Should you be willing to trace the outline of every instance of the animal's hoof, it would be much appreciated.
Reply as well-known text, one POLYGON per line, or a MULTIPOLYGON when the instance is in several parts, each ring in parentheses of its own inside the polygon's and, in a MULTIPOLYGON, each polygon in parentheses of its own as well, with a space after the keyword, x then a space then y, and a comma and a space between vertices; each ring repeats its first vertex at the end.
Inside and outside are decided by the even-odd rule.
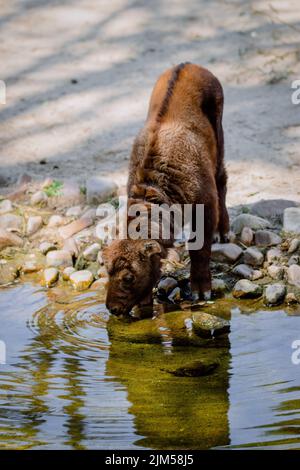
POLYGON ((230 238, 229 233, 225 233, 227 234, 223 234, 221 237, 221 242, 224 243, 228 243, 230 242, 230 238))
POLYGON ((204 300, 207 301, 211 299, 211 290, 204 292, 203 295, 204 300))
POLYGON ((199 301, 199 293, 195 291, 193 292, 192 293, 192 301, 195 302, 199 301))
POLYGON ((213 243, 220 243, 221 239, 221 237, 219 233, 220 232, 215 232, 213 236, 213 243))

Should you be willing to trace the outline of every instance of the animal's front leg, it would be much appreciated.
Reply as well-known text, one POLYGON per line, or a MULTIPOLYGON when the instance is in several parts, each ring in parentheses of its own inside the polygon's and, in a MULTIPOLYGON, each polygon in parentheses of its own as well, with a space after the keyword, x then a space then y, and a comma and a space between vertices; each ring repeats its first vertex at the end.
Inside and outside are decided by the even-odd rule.
POLYGON ((209 253, 204 249, 195 251, 193 250, 190 251, 191 267, 190 277, 191 281, 191 287, 193 299, 196 301, 200 299, 209 300, 211 297, 211 283, 210 260, 210 251, 209 253))

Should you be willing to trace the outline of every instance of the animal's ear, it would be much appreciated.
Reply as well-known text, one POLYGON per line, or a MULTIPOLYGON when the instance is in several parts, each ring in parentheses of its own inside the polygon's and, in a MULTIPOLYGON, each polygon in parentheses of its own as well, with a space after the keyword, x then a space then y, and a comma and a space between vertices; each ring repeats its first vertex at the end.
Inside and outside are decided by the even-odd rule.
POLYGON ((151 256, 154 254, 159 253, 161 253, 161 247, 159 243, 157 241, 153 240, 149 240, 144 243, 143 250, 143 254, 150 257, 151 256))

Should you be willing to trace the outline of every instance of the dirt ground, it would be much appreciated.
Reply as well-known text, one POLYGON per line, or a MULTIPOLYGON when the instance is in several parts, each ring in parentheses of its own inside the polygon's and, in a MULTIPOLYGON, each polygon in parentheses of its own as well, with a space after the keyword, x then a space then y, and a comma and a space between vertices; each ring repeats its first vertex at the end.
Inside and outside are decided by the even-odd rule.
POLYGON ((300 105, 293 105, 291 100, 293 80, 300 79, 300 0, 217 0, 213 1, 201 0, 109 0, 0 0, 1 55, 0 78, 5 81, 7 89, 6 105, 0 105, 0 179, 3 184, 15 180, 20 173, 27 172, 40 176, 49 175, 58 179, 72 176, 82 181, 89 175, 109 175, 120 184, 125 184, 128 159, 133 138, 145 119, 150 92, 157 77, 164 69, 182 61, 190 61, 204 65, 219 77, 224 86, 226 103, 224 121, 226 144, 226 158, 229 175, 229 204, 252 202, 262 198, 284 197, 300 200, 300 105))

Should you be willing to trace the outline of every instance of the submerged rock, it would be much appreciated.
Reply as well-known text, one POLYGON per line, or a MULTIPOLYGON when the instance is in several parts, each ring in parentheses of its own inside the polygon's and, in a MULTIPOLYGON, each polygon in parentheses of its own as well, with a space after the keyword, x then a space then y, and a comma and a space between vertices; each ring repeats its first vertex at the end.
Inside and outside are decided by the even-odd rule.
POLYGON ((260 230, 255 233, 255 241, 256 245, 261 246, 274 246, 279 244, 282 242, 282 238, 280 236, 273 232, 265 230, 260 230))
POLYGON ((93 275, 90 271, 86 270, 80 270, 82 271, 77 271, 70 275, 70 280, 72 284, 75 289, 80 291, 83 290, 88 289, 91 284, 93 281, 93 275))
POLYGON ((267 228, 271 228, 271 223, 268 221, 257 216, 249 214, 240 214, 233 220, 232 225, 232 229, 236 234, 240 234, 245 226, 253 230, 262 230, 267 228))
POLYGON ((224 262, 235 263, 237 260, 241 255, 243 251, 238 245, 231 243, 222 244, 220 243, 216 243, 212 245, 212 260, 218 262, 224 262))
POLYGON ((43 275, 42 283, 47 287, 50 287, 56 283, 58 279, 59 275, 59 271, 55 268, 48 268, 44 270, 43 275))
POLYGON ((192 327, 196 335, 197 335, 203 338, 211 338, 219 336, 225 334, 229 333, 230 329, 230 323, 223 319, 207 313, 203 312, 195 312, 192 316, 192 327))
POLYGON ((261 286, 250 281, 246 279, 245 279, 238 281, 235 285, 232 293, 235 298, 256 298, 261 296, 262 294, 262 288, 261 286))
POLYGON ((187 366, 180 367, 174 370, 164 369, 167 372, 175 376, 180 377, 197 377, 206 376, 212 374, 216 369, 220 365, 216 362, 193 361, 195 362, 185 365, 187 366))
POLYGON ((268 285, 264 293, 264 300, 267 305, 276 305, 282 303, 285 297, 286 293, 286 288, 284 285, 278 284, 268 285))
POLYGON ((249 247, 251 248, 247 248, 244 252, 244 259, 245 263, 255 267, 258 267, 262 265, 264 261, 264 257, 263 253, 256 248, 254 247, 249 247))
POLYGON ((296 233, 300 234, 300 208, 298 207, 291 207, 286 209, 285 209, 284 213, 283 230, 286 232, 296 233))

